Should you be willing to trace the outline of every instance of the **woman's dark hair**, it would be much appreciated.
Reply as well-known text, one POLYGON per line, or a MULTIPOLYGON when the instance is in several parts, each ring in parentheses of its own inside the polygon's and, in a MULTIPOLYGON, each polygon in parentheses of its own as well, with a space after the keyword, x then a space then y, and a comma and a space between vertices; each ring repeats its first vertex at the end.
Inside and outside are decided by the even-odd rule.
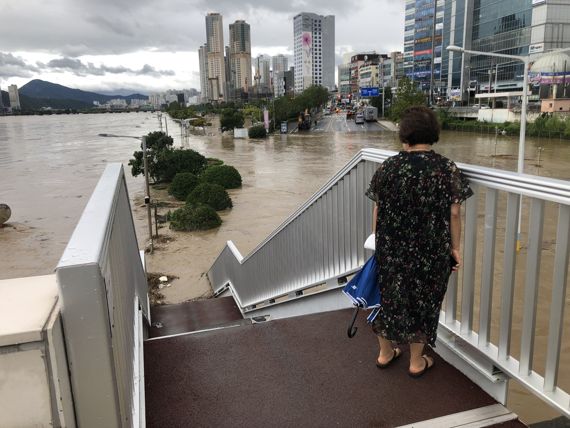
POLYGON ((413 106, 406 109, 402 114, 399 126, 399 137, 401 142, 413 146, 417 144, 434 144, 439 140, 440 126, 436 115, 432 110, 424 106, 413 106))

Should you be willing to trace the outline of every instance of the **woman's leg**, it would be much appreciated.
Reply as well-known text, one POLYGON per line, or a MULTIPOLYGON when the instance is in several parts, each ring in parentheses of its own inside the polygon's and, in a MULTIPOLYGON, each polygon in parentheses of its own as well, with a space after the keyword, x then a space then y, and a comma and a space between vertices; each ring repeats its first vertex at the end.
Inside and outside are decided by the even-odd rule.
MULTIPOLYGON (((409 371, 412 373, 416 373, 420 372, 426 368, 426 360, 422 357, 424 349, 424 343, 410 343, 410 364, 409 371)), ((433 360, 430 356, 426 356, 429 366, 433 365, 433 360)))
POLYGON ((391 341, 384 338, 378 335, 379 347, 379 355, 377 361, 381 364, 385 364, 389 362, 395 355, 393 346, 391 341))

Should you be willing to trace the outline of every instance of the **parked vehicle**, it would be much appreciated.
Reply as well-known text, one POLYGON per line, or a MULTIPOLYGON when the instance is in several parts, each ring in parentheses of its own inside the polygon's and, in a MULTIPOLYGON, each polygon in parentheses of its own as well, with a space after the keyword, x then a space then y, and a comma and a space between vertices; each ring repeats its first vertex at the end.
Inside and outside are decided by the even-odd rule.
POLYGON ((368 122, 372 121, 376 121, 378 118, 378 109, 372 106, 368 106, 363 109, 364 120, 368 122))
POLYGON ((364 124, 365 120, 364 114, 362 113, 357 113, 355 119, 355 124, 364 124))
POLYGON ((298 118, 298 129, 299 131, 304 130, 310 130, 311 126, 311 115, 308 113, 301 113, 298 118))

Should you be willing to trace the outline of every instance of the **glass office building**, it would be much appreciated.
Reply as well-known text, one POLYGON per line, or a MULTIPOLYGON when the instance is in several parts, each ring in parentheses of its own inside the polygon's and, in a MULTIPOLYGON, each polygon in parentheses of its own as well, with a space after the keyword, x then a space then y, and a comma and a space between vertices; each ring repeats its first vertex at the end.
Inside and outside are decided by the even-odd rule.
MULTIPOLYGON (((514 55, 528 55, 531 41, 532 7, 532 0, 447 0, 445 5, 443 46, 455 45, 478 51, 493 52, 514 55)), ((522 86, 523 65, 520 61, 477 55, 466 55, 463 62, 460 54, 444 50, 442 60, 442 80, 448 95, 454 90, 461 90, 461 99, 466 100, 468 88, 473 92, 489 90, 489 81, 492 88, 497 79, 497 91, 520 90, 522 86)))

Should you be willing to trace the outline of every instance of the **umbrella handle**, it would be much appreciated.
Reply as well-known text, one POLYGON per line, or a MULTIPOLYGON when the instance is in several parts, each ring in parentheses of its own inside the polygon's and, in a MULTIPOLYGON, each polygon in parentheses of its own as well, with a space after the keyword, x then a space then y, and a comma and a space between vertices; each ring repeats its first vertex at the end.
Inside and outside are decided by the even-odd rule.
POLYGON ((354 337, 356 333, 358 328, 354 326, 358 313, 359 309, 358 305, 354 310, 352 318, 347 330, 347 334, 349 338, 353 338, 354 337))

